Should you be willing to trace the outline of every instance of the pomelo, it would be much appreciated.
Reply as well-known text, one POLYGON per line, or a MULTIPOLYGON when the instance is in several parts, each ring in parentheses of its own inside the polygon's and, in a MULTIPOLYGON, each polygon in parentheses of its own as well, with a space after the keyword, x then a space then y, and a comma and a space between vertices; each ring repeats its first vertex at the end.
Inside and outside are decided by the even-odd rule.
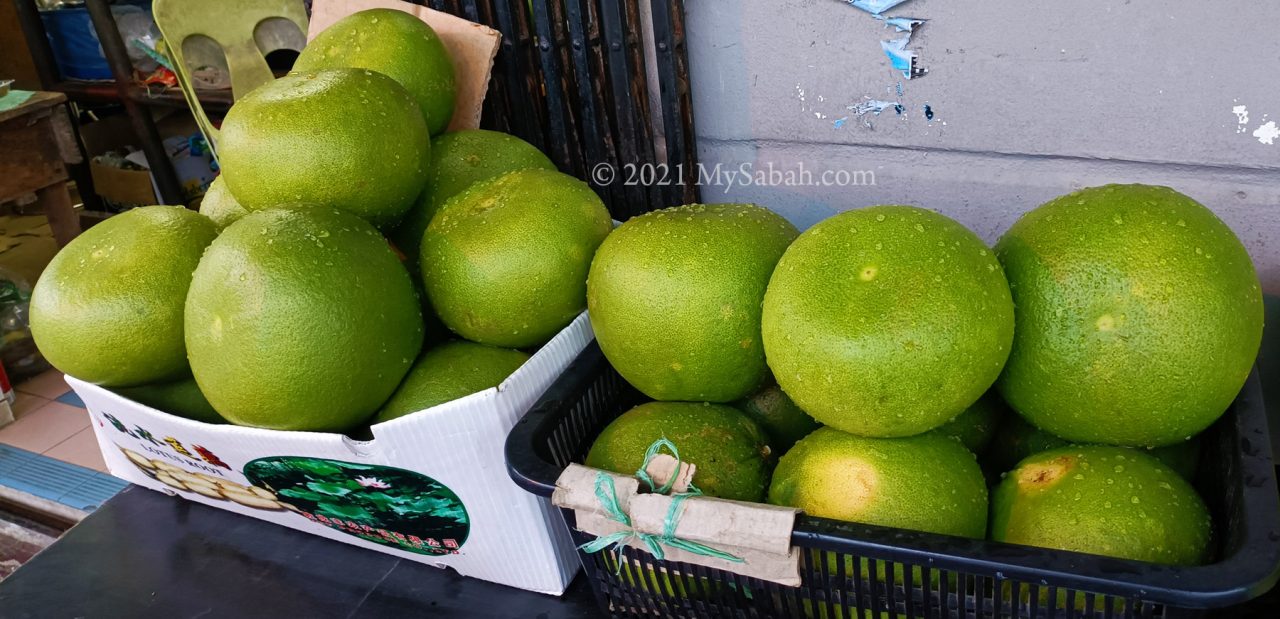
POLYGON ((363 69, 331 69, 289 75, 260 86, 236 102, 228 113, 221 128, 219 155, 225 181, 237 201, 248 210, 259 210, 287 203, 310 203, 340 208, 361 216, 379 227, 394 224, 408 210, 424 185, 430 145, 429 134, 412 98, 399 84, 384 75, 363 69))
POLYGON ((452 341, 428 350, 413 366, 404 380, 374 418, 374 424, 393 419, 497 386, 528 360, 530 355, 520 351, 493 347, 466 341, 452 341))
POLYGON ((177 416, 207 423, 221 424, 227 422, 211 405, 200 390, 194 378, 188 377, 179 380, 131 387, 118 388, 114 390, 120 395, 160 411, 177 416))
POLYGON ((476 129, 454 132, 442 135, 432 140, 426 185, 414 204, 401 221, 388 235, 406 256, 412 268, 416 272, 422 238, 433 216, 448 199, 462 192, 474 183, 493 178, 512 171, 533 168, 555 170, 554 164, 537 148, 513 136, 499 132, 476 129))
POLYGON ((211 183, 200 203, 199 212, 209 218, 220 232, 235 221, 248 214, 247 210, 237 202, 235 198, 226 187, 223 177, 218 175, 211 183))
POLYGON ((1206 560, 1211 534, 1210 515, 1201 499, 1187 482, 1154 458, 1133 450, 1109 446, 1072 446, 1039 453, 1023 461, 996 488, 992 503, 991 538, 997 541, 1075 551, 1173 565, 1198 565, 1206 560))
POLYGON ((1181 441, 1204 430, 1226 410, 1246 379, 1259 350, 1263 323, 1261 286, 1245 248, 1228 227, 1204 206, 1170 188, 1141 185, 1111 185, 1084 189, 1052 200, 1020 218, 995 246, 1004 265, 1017 307, 1017 338, 998 388, 1008 402, 1034 425, 1070 441, 1136 446, 1158 446, 1181 441))
POLYGON ((192 275, 206 247, 218 236, 216 226, 206 217, 179 206, 150 206, 132 209, 108 219, 85 231, 60 251, 47 266, 33 290, 30 305, 30 325, 35 343, 48 361, 62 372, 86 381, 111 387, 126 386, 176 379, 188 373, 183 333, 183 306, 192 275))
POLYGON ((983 538, 987 524, 987 490, 984 478, 973 454, 956 440, 934 433, 902 438, 869 438, 852 435, 828 427, 818 429, 801 440, 781 458, 769 489, 768 503, 801 508, 810 515, 847 521, 973 538, 983 538))
POLYGON ((972 232, 940 214, 909 206, 877 206, 842 213, 820 222, 799 236, 778 262, 764 298, 762 333, 768 364, 781 387, 800 407, 821 423, 854 434, 883 437, 910 436, 933 429, 958 415, 987 391, 1002 369, 1013 337, 1013 306, 1006 281, 994 254, 972 232))
POLYGON ((539 345, 550 339, 586 308, 586 274, 595 251, 610 231, 613 223, 605 206, 585 182, 550 170, 532 169, 512 172, 474 185, 447 201, 432 220, 423 239, 420 256, 423 283, 433 309, 449 329, 468 340, 500 347, 519 348, 539 345))
POLYGON ((643 464, 646 452, 656 440, 666 438, 678 448, 681 460, 697 465, 693 483, 707 495, 727 499, 757 502, 763 500, 774 460, 765 432, 753 421, 732 407, 718 404, 678 402, 650 402, 635 407, 619 416, 602 431, 593 444, 584 463, 588 466, 629 475, 634 474, 643 464))
POLYGON ((1008 414, 1008 409, 995 390, 990 390, 976 402, 964 410, 961 414, 931 431, 960 441, 969 451, 981 456, 990 444, 999 426, 1004 425, 1004 419, 1008 414))
POLYGON ((749 204, 694 204, 659 210, 630 219, 605 240, 593 261, 587 284, 589 312, 597 340, 610 363, 631 384, 653 399, 728 402, 747 396, 762 385, 768 374, 760 332, 760 306, 774 266, 798 233, 792 223, 764 208, 749 204))
MULTIPOLYGON (((1003 473, 1011 470, 1023 459, 1042 452, 1071 445, 1070 441, 1036 428, 1014 413, 1006 417, 992 439, 990 449, 984 456, 984 463, 988 464, 994 473, 1003 473)), ((1155 448, 1132 448, 1156 458, 1185 479, 1193 479, 1198 464, 1200 451, 1200 440, 1198 436, 1177 443, 1155 448)))
POLYGON ((394 9, 378 8, 356 12, 334 23, 311 40, 299 55, 293 67, 295 73, 337 68, 355 68, 372 70, 394 79, 412 95, 432 136, 443 133, 453 116, 457 90, 453 63, 441 38, 429 25, 411 14, 394 9))
POLYGON ((209 248, 195 272, 186 304, 186 341, 194 377, 214 408, 232 423, 281 430, 340 431, 370 417, 393 392, 421 350, 423 324, 410 277, 377 229, 350 213, 329 207, 271 209, 255 212, 228 227, 209 248))
POLYGON ((735 403, 735 407, 742 411, 762 426, 769 435, 771 448, 778 454, 785 454, 798 441, 822 426, 801 409, 775 384, 771 384, 748 397, 735 403))

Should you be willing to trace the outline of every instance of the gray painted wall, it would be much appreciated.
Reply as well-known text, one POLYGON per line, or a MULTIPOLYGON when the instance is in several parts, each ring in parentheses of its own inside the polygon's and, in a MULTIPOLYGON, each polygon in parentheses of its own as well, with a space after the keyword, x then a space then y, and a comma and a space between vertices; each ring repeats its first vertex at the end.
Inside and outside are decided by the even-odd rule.
POLYGON ((892 70, 878 42, 902 36, 841 0, 686 0, 689 51, 700 159, 705 166, 794 169, 874 171, 875 184, 849 187, 703 186, 704 202, 747 201, 772 207, 803 228, 839 211, 873 204, 906 203, 935 209, 956 219, 992 243, 1023 212, 1071 189, 1119 181, 1170 185, 1214 209, 1242 238, 1257 265, 1268 299, 1268 326, 1260 362, 1280 453, 1280 273, 1280 138, 1268 146, 1251 134, 1267 122, 1280 120, 1280 4, 1233 0, 1207 2, 1144 0, 913 0, 886 14, 929 19, 911 41, 928 75, 908 81, 892 70), (901 101, 905 114, 883 113, 865 126, 846 109, 867 97, 901 101), (1241 125, 1233 107, 1246 105, 1250 121, 1241 125), (923 116, 926 101, 936 113, 931 123, 923 116))
POLYGON ((1268 146, 1251 134, 1266 121, 1280 118, 1280 4, 1230 0, 1208 3, 1181 1, 913 0, 886 14, 929 19, 912 40, 928 75, 908 81, 892 70, 878 42, 902 36, 841 0, 687 0, 689 49, 700 157, 705 165, 795 168, 875 171, 875 185, 844 187, 703 187, 705 201, 754 201, 775 209, 803 227, 844 209, 880 203, 913 203, 953 216, 992 243, 1021 213, 1071 189, 1112 182, 1168 184, 1214 209, 1245 241, 1268 292, 1280 295, 1280 138, 1268 146), (866 127, 845 108, 867 97, 901 101, 906 109, 901 117, 887 110, 866 127), (1249 122, 1240 126, 1232 108, 1247 105, 1249 122), (923 116, 926 101, 936 113, 931 123, 923 116), (841 129, 833 123, 850 115, 841 129))

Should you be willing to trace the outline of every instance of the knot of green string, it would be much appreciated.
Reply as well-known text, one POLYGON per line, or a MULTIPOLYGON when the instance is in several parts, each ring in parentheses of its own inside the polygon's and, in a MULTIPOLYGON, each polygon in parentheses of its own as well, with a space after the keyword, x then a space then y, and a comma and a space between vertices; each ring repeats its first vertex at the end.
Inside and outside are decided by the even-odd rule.
MULTIPOLYGON (((640 541, 657 560, 665 559, 664 547, 677 548, 698 555, 712 557, 740 564, 744 560, 731 554, 697 542, 676 537, 675 532, 684 501, 691 497, 703 494, 693 483, 688 484, 688 491, 671 495, 672 501, 664 520, 662 535, 642 533, 633 529, 630 517, 621 509, 612 476, 600 471, 596 476, 594 492, 609 518, 622 524, 625 528, 609 535, 599 537, 578 547, 582 552, 595 553, 612 546, 616 552, 633 539, 640 541)), ((677 447, 664 437, 653 443, 647 450, 643 461, 635 476, 647 485, 650 491, 666 495, 672 489, 680 470, 681 460, 677 447), (668 449, 676 461, 675 469, 667 481, 659 487, 647 471, 647 466, 664 448, 668 449)), ((619 560, 615 573, 620 573, 623 564, 619 560)))

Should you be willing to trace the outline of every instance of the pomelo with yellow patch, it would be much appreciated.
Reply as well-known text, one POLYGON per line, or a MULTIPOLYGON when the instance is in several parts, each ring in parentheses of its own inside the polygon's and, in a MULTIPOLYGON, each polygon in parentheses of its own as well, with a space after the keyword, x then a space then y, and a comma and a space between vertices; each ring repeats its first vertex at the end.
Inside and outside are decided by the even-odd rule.
POLYGON ((975 457, 956 440, 934 433, 901 438, 872 438, 855 436, 825 426, 802 439, 781 458, 770 486, 768 500, 772 504, 797 507, 813 516, 978 539, 985 535, 987 520, 987 487, 975 457))
POLYGON ((991 538, 997 541, 1074 551, 1170 565, 1198 565, 1207 560, 1212 527, 1208 510, 1194 489, 1176 473, 1151 456, 1129 449, 1111 446, 1072 446, 1039 453, 1022 461, 996 488, 992 503, 991 538))

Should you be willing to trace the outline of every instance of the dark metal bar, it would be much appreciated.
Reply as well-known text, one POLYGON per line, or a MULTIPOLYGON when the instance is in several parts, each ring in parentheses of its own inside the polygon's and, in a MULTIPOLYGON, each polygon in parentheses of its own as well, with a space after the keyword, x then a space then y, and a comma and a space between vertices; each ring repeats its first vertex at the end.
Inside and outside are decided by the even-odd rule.
POLYGON ((674 170, 680 170, 682 183, 671 186, 666 193, 666 205, 697 202, 701 199, 697 180, 695 139, 685 43, 683 0, 651 0, 658 74, 662 107, 663 128, 666 145, 666 163, 674 170))
POLYGON ((635 138, 637 115, 630 87, 630 71, 626 49, 626 31, 620 4, 617 0, 602 0, 599 5, 603 37, 606 45, 605 59, 613 119, 613 129, 617 146, 617 177, 614 182, 621 185, 617 194, 623 202, 611 204, 613 216, 623 220, 648 210, 645 192, 639 186, 623 184, 629 175, 627 167, 643 164, 635 138))
POLYGON ((561 170, 567 173, 581 175, 581 158, 574 115, 567 99, 570 86, 561 53, 564 49, 563 7, 560 0, 532 0, 534 24, 537 35, 537 49, 545 92, 548 125, 546 129, 548 154, 561 170))
POLYGON ((505 85, 507 99, 504 103, 508 113, 510 132, 545 151, 543 135, 539 121, 538 109, 541 101, 540 77, 532 72, 534 65, 528 58, 529 37, 527 7, 525 0, 494 0, 494 12, 502 39, 495 65, 495 77, 500 75, 505 85))
POLYGON ((60 72, 55 61, 51 45, 47 37, 44 26, 36 6, 34 0, 13 0, 19 24, 31 54, 34 65, 44 90, 55 90, 55 84, 61 81, 60 72))
POLYGON ((166 204, 177 205, 185 204, 183 192, 172 163, 165 149, 153 119, 148 110, 131 96, 132 69, 123 40, 117 28, 106 0, 87 0, 86 7, 114 77, 121 101, 139 139, 160 194, 160 201, 166 204))
POLYGON ((480 23, 480 18, 476 0, 462 0, 459 9, 458 15, 473 22, 480 23))
MULTIPOLYGON (((595 49, 594 57, 599 58, 600 39, 598 29, 594 31, 594 36, 589 36, 588 22, 593 18, 592 2, 588 0, 566 0, 565 7, 570 43, 570 65, 573 69, 576 92, 576 106, 581 123, 583 165, 588 182, 592 182, 591 171, 596 165, 612 163, 611 148, 612 144, 605 118, 601 114, 604 100, 602 67, 593 71, 592 57, 588 48, 595 49)), ((608 205, 612 205, 614 193, 612 184, 600 185, 593 183, 595 190, 608 205)))
MULTIPOLYGON (((630 95, 635 102, 636 119, 633 125, 638 155, 641 163, 652 166, 657 163, 654 151, 648 84, 647 63, 642 32, 644 25, 640 15, 639 0, 623 0, 624 31, 627 35, 624 40, 629 71, 628 80, 630 95)), ((652 210, 663 206, 660 188, 649 183, 641 183, 643 211, 652 210)))

